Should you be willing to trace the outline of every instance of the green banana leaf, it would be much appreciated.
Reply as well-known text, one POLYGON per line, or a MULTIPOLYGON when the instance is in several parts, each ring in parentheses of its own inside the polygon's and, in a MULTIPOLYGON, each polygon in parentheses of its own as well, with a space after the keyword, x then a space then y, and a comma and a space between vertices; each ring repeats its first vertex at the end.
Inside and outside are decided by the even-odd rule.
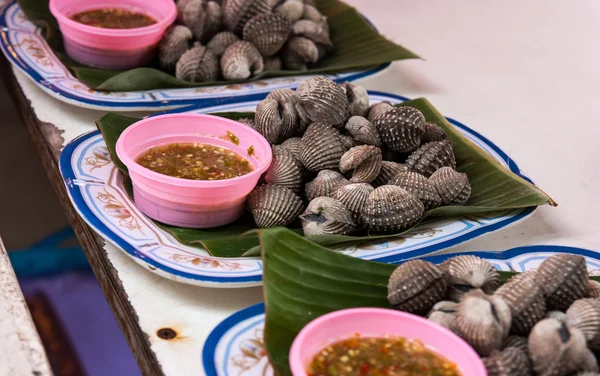
MULTIPOLYGON (((457 161, 457 169, 468 174, 472 187, 471 197, 465 206, 452 206, 433 209, 425 214, 428 220, 437 217, 454 217, 471 214, 499 211, 543 205, 557 205, 550 197, 538 188, 514 174, 462 135, 425 99, 416 99, 398 104, 412 106, 422 111, 427 120, 443 127, 452 143, 457 161)), ((203 247, 214 256, 223 257, 259 256, 258 240, 256 235, 242 235, 256 228, 251 216, 246 216, 232 225, 215 229, 193 229, 177 228, 159 224, 165 230, 171 233, 183 244, 203 247)), ((119 161, 114 149, 117 139, 125 128, 134 123, 137 119, 109 113, 96 122, 103 135, 114 162, 126 174, 125 166, 119 161)), ((401 234, 391 235, 361 236, 323 235, 311 236, 310 240, 325 246, 334 247, 359 243, 371 242, 381 239, 398 238, 401 234)), ((216 115, 236 120, 242 117, 253 117, 253 113, 220 113, 216 115)), ((301 232, 299 224, 290 227, 297 232, 301 232)))
POLYGON ((158 69, 155 62, 151 66, 124 71, 103 70, 86 67, 75 62, 66 55, 63 48, 61 34, 56 22, 48 8, 48 0, 18 0, 20 7, 30 20, 45 30, 45 36, 54 52, 76 77, 89 87, 99 90, 116 91, 132 91, 171 88, 196 87, 254 81, 272 77, 290 76, 321 73, 337 73, 370 68, 398 60, 419 58, 416 54, 394 43, 382 36, 353 8, 338 0, 317 0, 318 9, 327 17, 334 48, 321 60, 304 71, 293 71, 285 70, 264 72, 247 81, 231 81, 191 83, 177 79, 171 74, 158 69))

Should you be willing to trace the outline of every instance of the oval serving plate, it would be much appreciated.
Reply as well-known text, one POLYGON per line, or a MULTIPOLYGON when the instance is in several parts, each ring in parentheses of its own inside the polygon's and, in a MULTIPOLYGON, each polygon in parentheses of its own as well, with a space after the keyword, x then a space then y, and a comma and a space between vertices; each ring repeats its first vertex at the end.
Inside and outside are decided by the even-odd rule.
MULTIPOLYGON (((233 287, 252 286, 261 284, 262 262, 257 258, 214 258, 204 250, 183 245, 159 228, 139 211, 123 187, 121 174, 111 160, 103 139, 99 131, 93 131, 73 140, 63 150, 60 160, 60 169, 73 205, 85 221, 104 238, 126 252, 137 262, 160 275, 173 280, 196 285, 216 287, 233 287)), ((405 259, 431 253, 513 224, 530 216, 536 208, 527 208, 486 215, 470 216, 432 221, 418 226, 403 237, 359 246, 355 245, 339 250, 353 256, 381 262, 393 263, 405 259)), ((507 155, 487 139, 457 121, 447 119, 468 138, 517 175, 530 181, 507 155)), ((170 111, 201 113, 254 111, 259 100, 203 108, 196 107, 170 111)), ((389 101, 393 104, 407 100, 401 96, 369 91, 371 103, 389 101)))
MULTIPOLYGON (((231 376, 235 375, 254 376, 273 376, 273 370, 268 360, 263 338, 265 315, 264 303, 259 303, 243 309, 231 315, 214 328, 205 341, 202 354, 202 361, 206 376, 231 376)), ((561 253, 569 253, 581 255, 586 258, 589 275, 594 276, 600 275, 600 254, 593 251, 572 247, 539 245, 519 247, 500 252, 466 252, 424 257, 422 259, 438 264, 453 256, 462 255, 474 255, 486 259, 499 270, 506 271, 522 272, 537 268, 542 261, 553 255, 561 253)))
MULTIPOLYGON (((245 99, 262 99, 271 91, 278 88, 294 88, 307 77, 299 76, 272 78, 246 83, 195 88, 186 88, 128 92, 105 92, 92 90, 72 75, 49 47, 42 34, 42 30, 25 17, 17 2, 13 1, 4 7, 0 15, 0 47, 7 59, 46 93, 59 100, 69 104, 88 109, 123 112, 127 111, 162 110, 195 104, 203 107, 235 102, 245 99)), ((388 67, 389 63, 370 69, 325 76, 337 82, 352 81, 375 74, 388 67)))

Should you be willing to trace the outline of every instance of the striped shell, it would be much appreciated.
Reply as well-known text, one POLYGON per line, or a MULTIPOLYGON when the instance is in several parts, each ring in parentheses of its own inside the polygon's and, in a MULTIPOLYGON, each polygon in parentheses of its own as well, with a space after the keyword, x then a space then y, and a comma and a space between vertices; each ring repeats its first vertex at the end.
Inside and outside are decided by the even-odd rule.
POLYGON ((222 17, 223 16, 221 6, 217 3, 213 1, 199 0, 190 0, 183 9, 182 16, 182 23, 191 30, 196 40, 204 43, 214 36, 218 32, 221 27, 222 17))
POLYGON ((271 12, 271 8, 269 5, 267 0, 224 0, 223 7, 223 24, 227 31, 231 31, 238 35, 242 33, 243 28, 247 21, 253 17, 260 14, 266 14, 271 12))
POLYGON ((369 110, 369 96, 367 91, 364 87, 347 82, 340 85, 346 94, 350 108, 350 112, 351 116, 359 116, 363 117, 366 116, 369 110))
POLYGON ((293 70, 304 71, 308 69, 307 64, 318 62, 319 56, 319 50, 316 44, 307 38, 299 37, 290 37, 282 49, 280 55, 284 69, 293 70))
POLYGON ((537 322, 545 318, 546 308, 543 293, 535 278, 535 272, 518 273, 496 291, 495 295, 501 297, 508 303, 512 316, 511 333, 526 336, 537 322))
POLYGON ((357 225, 362 225, 362 217, 361 215, 362 209, 368 197, 374 189, 369 183, 351 183, 349 184, 340 184, 334 192, 333 197, 341 202, 352 214, 354 221, 357 225))
POLYGON ((254 218, 256 225, 261 228, 284 226, 288 225, 298 218, 304 208, 301 198, 289 189, 284 187, 272 185, 265 185, 258 188, 251 193, 248 198, 248 206, 254 218))
POLYGON ((183 22, 183 12, 185 8, 187 5, 191 0, 177 0, 176 4, 177 10, 177 20, 180 24, 181 23, 183 22))
POLYGON ((288 188, 297 194, 299 194, 302 186, 302 166, 299 161, 295 158, 291 152, 280 147, 273 147, 273 159, 264 177, 265 181, 269 184, 282 186, 288 188))
POLYGON ((372 230, 379 233, 395 233, 410 227, 420 220, 424 211, 424 206, 420 201, 405 190, 397 186, 389 185, 385 185, 377 188, 370 194, 363 208, 362 214, 363 220, 368 226, 372 230))
POLYGON ((300 146, 301 138, 297 137, 292 137, 283 142, 280 146, 280 148, 287 150, 292 153, 293 156, 300 161, 300 146))
POLYGON ((561 311, 553 310, 555 311, 551 311, 547 312, 545 318, 551 318, 561 322, 566 322, 566 313, 561 311))
POLYGON ((523 336, 509 335, 504 342, 502 348, 505 349, 511 347, 517 348, 521 350, 525 353, 528 354, 528 338, 523 336))
POLYGON ((482 359, 487 371, 487 376, 528 376, 532 375, 532 365, 527 353, 518 348, 510 347, 500 351, 493 351, 489 357, 482 359))
POLYGON ((588 276, 585 258, 582 256, 570 254, 558 254, 544 260, 537 269, 536 277, 540 286, 542 286, 546 300, 547 306, 549 310, 554 310, 566 311, 573 302, 584 297, 586 292, 588 276))
POLYGON ((379 174, 382 161, 381 151, 378 147, 370 145, 363 145, 353 147, 344 154, 342 156, 339 163, 339 168, 342 173, 351 175, 350 182, 357 183, 369 183, 375 179, 379 174))
POLYGON ((590 279, 586 287, 586 297, 595 298, 600 298, 600 282, 595 281, 590 279))
POLYGON ((302 19, 295 22, 292 27, 292 33, 297 36, 299 36, 307 38, 319 45, 326 46, 332 46, 329 34, 327 23, 323 22, 315 22, 311 20, 302 19))
POLYGON ((441 127, 436 124, 432 123, 427 123, 427 121, 424 125, 425 131, 421 137, 421 143, 426 143, 434 141, 441 141, 447 138, 445 131, 441 127))
POLYGON ((455 330, 454 325, 454 319, 455 315, 458 305, 458 303, 450 301, 440 301, 433 306, 427 317, 430 321, 434 322, 441 326, 453 331, 455 330))
POLYGON ((387 101, 382 101, 384 102, 379 102, 374 104, 370 106, 367 116, 367 119, 372 122, 380 115, 394 108, 391 104, 391 103, 387 101))
POLYGON ((377 130, 373 124, 365 118, 360 116, 351 116, 345 124, 344 128, 355 140, 362 143, 379 147, 381 146, 381 140, 377 131, 377 130))
POLYGON ((325 16, 321 14, 317 8, 315 6, 311 5, 305 4, 303 11, 302 18, 316 22, 326 22, 327 20, 325 16))
POLYGON ((254 17, 247 22, 243 29, 243 39, 253 44, 263 56, 274 56, 282 47, 287 39, 291 29, 290 23, 282 16, 275 14, 262 14, 254 17))
POLYGON ((435 141, 424 144, 412 153, 410 154, 405 163, 408 170, 417 172, 427 177, 429 177, 436 171, 442 167, 449 166, 447 167, 456 168, 456 163, 452 145, 447 139, 443 141, 435 141))
POLYGON ((405 165, 400 163, 389 161, 384 160, 381 167, 380 172, 378 176, 372 183, 374 187, 378 187, 383 185, 387 185, 392 178, 401 173, 405 171, 405 165))
POLYGON ((260 133, 272 144, 276 144, 281 142, 292 136, 296 133, 298 121, 298 117, 293 104, 279 101, 272 99, 264 99, 257 106, 255 116, 255 129, 260 133))
POLYGON ((300 146, 301 150, 300 158, 302 163, 308 170, 316 172, 326 169, 334 170, 338 169, 340 160, 346 151, 346 149, 340 139, 340 134, 336 129, 324 124, 315 122, 308 127, 302 138, 300 146))
POLYGON ((419 147, 421 137, 424 132, 424 126, 425 120, 423 114, 417 109, 407 106, 394 107, 373 120, 373 122, 377 129, 384 144, 393 150, 404 153, 411 152, 419 147))
POLYGON ((566 324, 570 327, 579 329, 585 336, 589 348, 595 350, 600 350, 600 300, 593 298, 591 298, 577 300, 566 310, 566 324))
POLYGON ((211 49, 217 56, 221 56, 231 44, 240 40, 238 36, 231 32, 227 31, 222 31, 213 36, 207 45, 207 48, 211 49))
POLYGON ((331 80, 322 76, 313 76, 300 83, 296 91, 296 95, 299 100, 300 105, 307 115, 309 119, 315 122, 319 122, 334 126, 343 125, 350 116, 350 110, 348 101, 343 89, 331 80))
POLYGON ((231 44, 225 51, 221 57, 220 63, 223 77, 227 80, 244 80, 263 71, 263 59, 256 47, 250 43, 245 41, 238 41, 231 44))
POLYGON ((184 53, 178 61, 176 65, 175 73, 177 78, 190 82, 205 82, 217 80, 219 75, 219 66, 217 56, 210 50, 205 48, 204 46, 199 45, 184 53))
POLYGON ((283 64, 281 58, 277 56, 273 56, 275 57, 263 57, 264 72, 265 71, 283 70, 283 64))
POLYGON ((331 234, 346 235, 351 233, 355 230, 355 225, 351 214, 342 203, 335 199, 328 197, 318 197, 310 201, 306 210, 300 217, 302 224, 304 235, 314 235, 331 234))
POLYGON ((388 300, 391 305, 395 309, 415 314, 423 315, 430 311, 433 306, 443 298, 446 290, 446 283, 441 270, 435 265, 429 262, 417 259, 403 263, 397 267, 389 278, 388 287, 388 300))
POLYGON ((435 188, 441 198, 443 205, 464 205, 469 199, 471 192, 471 187, 467 175, 456 171, 450 167, 442 167, 429 177, 429 181, 435 188))
POLYGON ((397 175, 388 182, 389 185, 395 185, 399 186, 407 191, 420 200, 424 205, 426 210, 434 208, 441 204, 441 199, 434 186, 424 176, 414 172, 406 171, 397 175))
POLYGON ((158 48, 158 56, 160 67, 168 71, 174 71, 177 62, 184 53, 188 51, 193 36, 191 31, 187 27, 180 25, 175 25, 168 28, 160 42, 158 48))
POLYGON ((246 118, 241 118, 237 120, 237 121, 246 125, 254 129, 255 129, 256 125, 255 124, 254 119, 246 118))
POLYGON ((280 5, 276 7, 274 11, 278 14, 286 18, 290 22, 292 23, 302 18, 304 11, 304 5, 301 0, 286 0, 280 5))
POLYGON ((440 267, 445 273, 449 285, 448 296, 451 300, 459 301, 466 292, 475 289, 480 289, 487 294, 492 294, 501 285, 500 275, 493 265, 486 260, 476 256, 470 255, 462 255, 450 258, 442 263, 440 267))
POLYGON ((472 290, 464 295, 458 307, 455 318, 455 322, 457 334, 473 347, 481 356, 487 356, 491 354, 493 350, 499 350, 508 335, 511 324, 511 315, 510 310, 507 304, 502 298, 495 296, 486 294, 480 290, 472 290))
POLYGON ((297 99, 293 90, 286 88, 283 88, 279 89, 275 89, 270 92, 267 96, 266 98, 269 99, 273 99, 284 102, 289 102, 294 104, 297 103, 297 99))
POLYGON ((315 179, 305 185, 305 193, 308 200, 310 201, 317 197, 333 197, 334 194, 339 186, 349 183, 343 175, 336 171, 328 170, 321 170, 315 179))

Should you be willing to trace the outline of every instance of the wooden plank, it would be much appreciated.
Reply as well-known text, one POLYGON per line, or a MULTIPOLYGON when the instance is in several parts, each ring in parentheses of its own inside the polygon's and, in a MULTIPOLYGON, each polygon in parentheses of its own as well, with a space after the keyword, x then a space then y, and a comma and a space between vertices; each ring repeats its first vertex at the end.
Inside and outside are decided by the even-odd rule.
POLYGON ((10 261, 1 239, 0 240, 0 370, 0 375, 23 376, 48 376, 53 375, 43 345, 37 332, 10 261))

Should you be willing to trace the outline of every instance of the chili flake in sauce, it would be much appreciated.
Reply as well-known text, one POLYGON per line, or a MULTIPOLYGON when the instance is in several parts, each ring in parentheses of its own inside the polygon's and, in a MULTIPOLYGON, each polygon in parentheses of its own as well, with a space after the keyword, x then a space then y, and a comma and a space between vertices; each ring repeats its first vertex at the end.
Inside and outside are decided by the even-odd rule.
POLYGON ((457 366, 443 357, 429 349, 419 340, 411 340, 400 337, 378 338, 366 338, 354 337, 349 339, 337 342, 327 347, 317 354, 311 362, 307 370, 308 376, 407 376, 412 375, 447 376, 460 376, 457 366))
POLYGON ((193 180, 219 180, 235 178, 252 172, 252 167, 248 160, 227 149, 207 144, 176 143, 155 147, 150 149, 137 158, 136 163, 155 172, 174 177, 193 180))
POLYGON ((121 29, 131 29, 149 26, 157 23, 156 20, 144 14, 123 9, 113 8, 108 8, 104 9, 99 9, 81 12, 73 15, 70 18, 75 21, 86 25, 100 28, 121 29))

